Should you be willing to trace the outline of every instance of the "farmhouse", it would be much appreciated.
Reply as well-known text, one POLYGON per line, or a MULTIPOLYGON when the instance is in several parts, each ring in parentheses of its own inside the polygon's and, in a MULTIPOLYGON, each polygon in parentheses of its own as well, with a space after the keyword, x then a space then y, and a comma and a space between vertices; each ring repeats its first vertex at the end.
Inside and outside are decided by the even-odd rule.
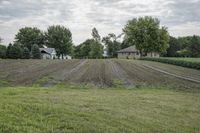
POLYGON ((56 50, 53 48, 40 48, 40 52, 41 52, 42 59, 55 59, 56 57, 56 50))
MULTIPOLYGON (((137 46, 130 46, 130 47, 123 49, 117 52, 118 54, 118 58, 121 59, 136 59, 141 58, 141 55, 139 51, 136 47, 137 46)), ((151 53, 147 53, 146 57, 151 57, 156 58, 160 57, 160 54, 156 52, 149 52, 151 53)))
POLYGON ((55 48, 40 48, 40 52, 41 52, 42 59, 67 59, 72 59, 72 57, 68 55, 64 55, 63 54, 63 58, 62 57, 62 56, 58 57, 56 52, 55 48))

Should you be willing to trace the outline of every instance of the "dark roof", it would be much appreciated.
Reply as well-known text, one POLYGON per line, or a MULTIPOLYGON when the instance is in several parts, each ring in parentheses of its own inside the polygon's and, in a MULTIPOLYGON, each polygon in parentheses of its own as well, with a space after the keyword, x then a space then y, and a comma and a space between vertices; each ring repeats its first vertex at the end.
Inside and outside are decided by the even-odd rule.
POLYGON ((135 46, 130 46, 130 47, 123 49, 119 51, 116 52, 118 53, 126 53, 135 52, 139 52, 136 48, 135 46))
POLYGON ((43 51, 50 54, 54 52, 55 50, 55 48, 40 48, 41 53, 43 51))

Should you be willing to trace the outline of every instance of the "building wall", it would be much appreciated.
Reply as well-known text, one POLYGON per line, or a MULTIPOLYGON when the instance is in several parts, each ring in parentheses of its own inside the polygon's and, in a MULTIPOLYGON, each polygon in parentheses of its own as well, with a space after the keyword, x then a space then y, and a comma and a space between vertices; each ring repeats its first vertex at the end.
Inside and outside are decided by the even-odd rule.
POLYGON ((51 55, 44 53, 42 55, 42 59, 51 59, 51 55))
POLYGON ((42 59, 56 59, 56 55, 54 54, 50 55, 50 54, 43 53, 42 55, 42 59))
POLYGON ((118 53, 118 58, 121 59, 136 59, 140 58, 140 54, 138 53, 118 53))
POLYGON ((156 52, 150 52, 152 53, 147 53, 147 57, 155 58, 159 58, 160 56, 160 54, 156 52))
MULTIPOLYGON (((138 53, 118 53, 118 58, 121 59, 136 59, 141 58, 140 54, 138 53)), ((160 54, 156 52, 150 52, 152 53, 147 53, 147 56, 145 57, 158 58, 160 57, 160 54)))

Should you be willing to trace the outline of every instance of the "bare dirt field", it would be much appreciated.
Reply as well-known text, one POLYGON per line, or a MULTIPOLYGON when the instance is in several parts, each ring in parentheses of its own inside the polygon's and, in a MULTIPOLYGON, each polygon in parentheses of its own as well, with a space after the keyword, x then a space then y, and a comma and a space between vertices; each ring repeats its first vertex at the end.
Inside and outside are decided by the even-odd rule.
POLYGON ((198 70, 190 69, 177 66, 159 63, 146 61, 126 60, 120 60, 114 59, 112 60, 49 60, 0 60, 0 84, 1 86, 6 83, 6 85, 15 86, 13 85, 22 86, 26 85, 29 86, 37 84, 46 87, 52 86, 61 83, 68 83, 89 84, 93 84, 102 87, 107 86, 111 87, 120 85, 125 87, 142 86, 148 85, 149 86, 165 86, 174 87, 182 89, 200 89, 200 71, 198 70), (186 80, 190 78, 192 80, 186 80))

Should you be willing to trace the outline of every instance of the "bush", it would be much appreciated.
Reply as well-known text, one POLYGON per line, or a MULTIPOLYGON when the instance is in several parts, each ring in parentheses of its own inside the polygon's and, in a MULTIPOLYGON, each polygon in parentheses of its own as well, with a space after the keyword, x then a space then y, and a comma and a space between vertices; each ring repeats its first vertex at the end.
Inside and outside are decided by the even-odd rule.
POLYGON ((6 58, 6 50, 7 50, 6 46, 2 45, 0 45, 0 58, 2 58, 2 59, 6 58))
POLYGON ((28 48, 26 46, 23 50, 23 53, 22 58, 25 59, 30 59, 30 52, 28 48))
POLYGON ((32 54, 32 58, 35 59, 40 59, 41 58, 41 54, 39 48, 39 46, 35 44, 34 44, 32 48, 32 52, 31 50, 32 54))
POLYGON ((14 59, 20 59, 22 56, 22 48, 19 46, 21 45, 15 44, 11 46, 8 53, 9 53, 9 58, 14 59))
POLYGON ((174 59, 164 58, 141 58, 141 60, 154 61, 164 63, 176 65, 184 67, 192 68, 196 69, 200 69, 200 62, 196 62, 181 60, 174 59))

